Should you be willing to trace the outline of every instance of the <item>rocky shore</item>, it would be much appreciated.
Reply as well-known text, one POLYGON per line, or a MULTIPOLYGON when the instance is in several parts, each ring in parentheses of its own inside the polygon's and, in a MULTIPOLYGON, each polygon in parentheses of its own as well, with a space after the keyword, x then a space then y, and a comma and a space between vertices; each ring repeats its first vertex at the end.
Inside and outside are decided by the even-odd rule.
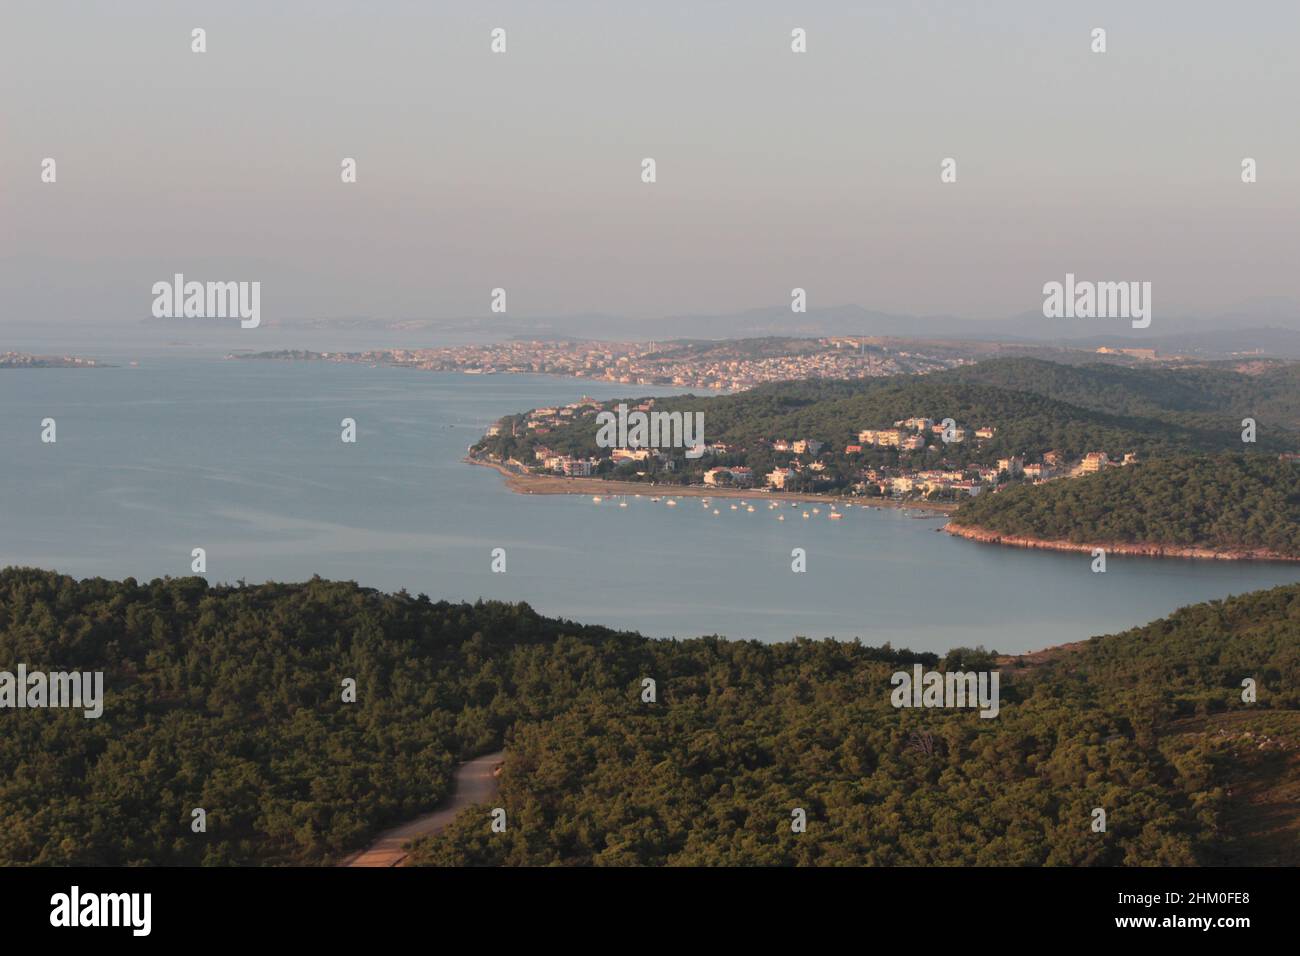
POLYGON ((1246 550, 1220 550, 1204 547, 1188 547, 1150 543, 1112 542, 1082 543, 1011 535, 972 526, 960 526, 950 522, 942 529, 950 534, 977 542, 1027 548, 1089 553, 1098 548, 1102 549, 1109 555, 1123 555, 1225 560, 1300 561, 1300 557, 1284 555, 1264 549, 1246 550))

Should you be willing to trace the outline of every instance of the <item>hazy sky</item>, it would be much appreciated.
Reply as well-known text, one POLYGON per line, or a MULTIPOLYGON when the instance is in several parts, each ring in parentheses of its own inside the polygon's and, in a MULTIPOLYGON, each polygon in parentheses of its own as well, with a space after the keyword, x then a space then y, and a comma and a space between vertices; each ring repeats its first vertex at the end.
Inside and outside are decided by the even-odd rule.
POLYGON ((851 302, 886 311, 1002 316, 1042 307, 1042 283, 1065 276, 1152 281, 1156 310, 1210 310, 1255 296, 1300 295, 1300 2, 801 2, 632 0, 521 2, 186 2, 5 0, 0 35, 0 319, 128 321, 149 317, 152 283, 181 271, 194 280, 261 280, 263 320, 302 316, 452 317, 488 314, 490 289, 506 287, 511 315, 708 313, 787 303, 792 286, 806 287, 812 308, 851 302), (1108 53, 1090 53, 1092 27, 1108 30, 1108 53), (958 183, 939 183, 939 162, 957 159, 958 183), (507 29, 508 53, 491 54, 489 31, 507 29), (342 158, 357 158, 358 183, 340 183, 342 158), (808 53, 790 52, 791 28, 808 30, 808 53), (207 53, 190 53, 191 28, 207 29, 207 53), (1260 181, 1242 184, 1240 161, 1255 157, 1260 181), (658 183, 640 182, 640 161, 656 158, 658 183), (58 183, 40 182, 42 158, 56 158, 58 183))

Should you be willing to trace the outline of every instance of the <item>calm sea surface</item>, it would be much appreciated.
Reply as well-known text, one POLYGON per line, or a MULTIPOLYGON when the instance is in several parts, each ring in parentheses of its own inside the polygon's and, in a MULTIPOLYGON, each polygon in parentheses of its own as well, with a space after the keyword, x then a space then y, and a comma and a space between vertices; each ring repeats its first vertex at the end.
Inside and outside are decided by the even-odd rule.
POLYGON ((0 563, 39 566, 78 576, 188 576, 192 547, 206 548, 210 582, 301 580, 314 574, 449 599, 525 600, 542 613, 668 636, 723 635, 766 640, 831 636, 931 650, 978 644, 1004 651, 1030 650, 1142 624, 1189 603, 1300 580, 1300 566, 1111 557, 1108 574, 1091 574, 1088 556, 987 547, 934 532, 942 521, 912 518, 897 510, 846 509, 843 520, 828 521, 826 507, 805 521, 788 503, 775 512, 756 494, 754 512, 683 497, 674 508, 637 497, 528 496, 509 493, 497 473, 460 462, 466 448, 501 414, 590 395, 600 398, 674 391, 532 376, 466 376, 358 366, 146 357, 139 368, 0 370, 0 563), (808 573, 791 573, 791 548, 807 549, 808 573), (57 444, 40 443, 40 420, 57 420, 57 444), (357 444, 340 442, 340 419, 357 420, 357 444), (506 548, 508 573, 490 572, 491 549, 506 548))

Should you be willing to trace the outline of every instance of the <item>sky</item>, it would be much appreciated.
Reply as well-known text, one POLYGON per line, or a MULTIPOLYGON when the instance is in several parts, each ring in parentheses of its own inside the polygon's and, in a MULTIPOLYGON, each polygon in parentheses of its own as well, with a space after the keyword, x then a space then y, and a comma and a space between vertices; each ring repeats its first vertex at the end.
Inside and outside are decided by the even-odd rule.
POLYGON ((0 29, 0 321, 133 323, 150 317, 153 284, 181 271, 187 279, 261 281, 263 317, 488 318, 492 288, 505 288, 512 317, 601 313, 639 317, 719 313, 789 303, 792 287, 806 288, 810 308, 852 303, 881 311, 994 318, 1042 308, 1042 285, 1070 273, 1100 281, 1151 281, 1155 309, 1204 314, 1256 297, 1297 297, 1300 253, 1300 4, 1288 2, 767 2, 556 0, 552 2, 242 2, 5 0, 0 29), (1242 158, 1257 160, 1258 183, 1241 183, 1242 158), (207 30, 207 53, 190 52, 192 28, 207 30), (506 29, 507 53, 490 52, 492 28, 506 29), (340 182, 343 158, 356 158, 357 183, 340 182), (807 30, 807 53, 790 52, 793 28, 807 30), (1090 52, 1094 27, 1107 30, 1107 53, 1090 52), (957 182, 940 183, 940 162, 956 159, 957 182), (642 158, 656 159, 657 183, 641 182, 642 158), (57 182, 41 182, 43 158, 57 160, 57 182))

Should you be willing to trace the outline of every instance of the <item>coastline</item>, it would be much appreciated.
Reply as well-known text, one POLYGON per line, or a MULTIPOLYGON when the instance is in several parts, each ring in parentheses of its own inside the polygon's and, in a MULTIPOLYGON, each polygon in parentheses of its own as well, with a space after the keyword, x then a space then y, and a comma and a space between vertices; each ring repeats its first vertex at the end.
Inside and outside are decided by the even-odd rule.
POLYGON ((1262 549, 1221 551, 1210 548, 1167 545, 1152 543, 1106 542, 1094 543, 1075 543, 1070 541, 1010 535, 974 526, 960 526, 950 522, 941 529, 954 536, 981 543, 1024 548, 1063 551, 1091 554, 1094 549, 1102 549, 1109 555, 1181 558, 1204 560, 1228 560, 1284 562, 1292 563, 1300 561, 1300 557, 1284 555, 1262 549))
MULTIPOLYGON (((592 382, 603 385, 623 385, 630 390, 624 398, 638 398, 643 394, 633 390, 641 388, 665 388, 674 387, 666 383, 628 382, 618 379, 575 374, 571 372, 530 370, 524 371, 486 370, 476 367, 429 368, 410 362, 373 362, 356 359, 338 359, 317 354, 310 356, 285 356, 265 354, 248 349, 234 349, 224 355, 222 360, 243 360, 301 362, 316 362, 339 365, 361 365, 445 374, 452 374, 479 377, 524 375, 550 378, 574 382, 592 382)), ((681 385, 689 391, 680 394, 690 394, 696 397, 709 397, 739 394, 748 389, 719 389, 703 383, 681 385)))
POLYGON ((467 457, 461 460, 468 464, 490 468, 505 477, 507 488, 516 494, 629 496, 633 495, 650 496, 803 501, 813 503, 846 503, 864 507, 898 508, 931 511, 946 515, 955 510, 956 505, 946 502, 906 501, 878 498, 855 498, 814 493, 801 493, 761 489, 713 488, 697 485, 669 485, 596 478, 572 478, 517 473, 498 463, 467 457))

